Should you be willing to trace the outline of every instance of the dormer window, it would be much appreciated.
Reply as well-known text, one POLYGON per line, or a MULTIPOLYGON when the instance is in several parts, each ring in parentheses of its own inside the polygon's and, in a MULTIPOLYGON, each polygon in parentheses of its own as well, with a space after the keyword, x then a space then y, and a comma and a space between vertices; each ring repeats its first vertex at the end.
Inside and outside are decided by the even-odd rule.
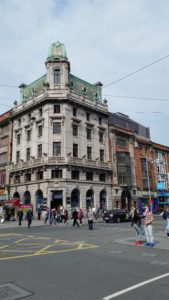
POLYGON ((70 90, 73 90, 74 88, 74 82, 71 81, 70 84, 70 90))
POLYGON ((60 85, 60 69, 55 69, 54 72, 54 84, 58 85, 59 83, 60 85))

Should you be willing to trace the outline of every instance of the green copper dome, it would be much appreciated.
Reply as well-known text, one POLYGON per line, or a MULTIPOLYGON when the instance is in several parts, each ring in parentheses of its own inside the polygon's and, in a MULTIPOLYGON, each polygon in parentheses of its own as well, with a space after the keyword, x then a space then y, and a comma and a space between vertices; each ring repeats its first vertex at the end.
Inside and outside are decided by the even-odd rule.
POLYGON ((65 46, 63 45, 65 44, 63 44, 58 41, 56 43, 52 43, 49 49, 48 55, 48 59, 51 58, 60 58, 67 59, 67 55, 65 46))

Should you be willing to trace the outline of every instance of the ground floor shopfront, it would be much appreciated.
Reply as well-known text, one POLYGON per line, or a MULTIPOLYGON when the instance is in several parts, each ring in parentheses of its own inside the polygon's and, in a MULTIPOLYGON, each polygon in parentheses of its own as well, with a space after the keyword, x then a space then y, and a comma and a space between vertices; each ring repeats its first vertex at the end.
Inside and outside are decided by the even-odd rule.
POLYGON ((82 208, 85 213, 90 207, 94 207, 104 209, 111 209, 113 205, 112 200, 111 185, 101 184, 92 184, 90 185, 85 183, 63 182, 58 183, 54 182, 45 182, 42 184, 34 184, 11 187, 10 191, 11 197, 15 198, 19 198, 21 203, 26 205, 30 204, 33 205, 34 215, 38 212, 39 208, 45 212, 48 207, 57 208, 61 205, 63 206, 70 212, 75 208, 82 208))

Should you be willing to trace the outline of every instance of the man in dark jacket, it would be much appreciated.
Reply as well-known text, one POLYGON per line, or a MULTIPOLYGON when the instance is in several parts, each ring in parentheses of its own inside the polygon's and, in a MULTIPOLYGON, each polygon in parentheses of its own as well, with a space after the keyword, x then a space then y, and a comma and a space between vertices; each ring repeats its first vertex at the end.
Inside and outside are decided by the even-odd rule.
POLYGON ((28 223, 28 227, 29 229, 32 222, 32 220, 33 214, 31 209, 30 208, 27 212, 27 219, 28 223))
POLYGON ((139 213, 134 206, 133 208, 132 206, 130 214, 131 222, 131 226, 133 226, 136 232, 136 240, 135 244, 138 245, 142 244, 141 239, 141 238, 143 234, 143 230, 141 226, 141 218, 142 218, 139 213))
POLYGON ((23 217, 23 213, 22 209, 19 209, 18 213, 17 214, 19 223, 17 224, 20 225, 21 225, 23 217))
POLYGON ((76 209, 75 208, 72 214, 73 224, 74 227, 76 223, 77 227, 79 227, 79 224, 77 220, 78 218, 78 213, 76 209))

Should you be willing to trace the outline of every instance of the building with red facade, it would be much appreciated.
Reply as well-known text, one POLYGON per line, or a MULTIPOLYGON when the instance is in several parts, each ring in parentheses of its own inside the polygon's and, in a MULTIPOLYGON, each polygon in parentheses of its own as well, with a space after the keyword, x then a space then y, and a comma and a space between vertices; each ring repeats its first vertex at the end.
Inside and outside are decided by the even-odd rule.
POLYGON ((10 110, 1 115, 0 116, 0 204, 1 206, 4 202, 4 201, 8 199, 9 195, 9 180, 8 165, 10 164, 11 160, 11 145, 12 131, 12 127, 10 119, 11 117, 12 111, 10 110))

